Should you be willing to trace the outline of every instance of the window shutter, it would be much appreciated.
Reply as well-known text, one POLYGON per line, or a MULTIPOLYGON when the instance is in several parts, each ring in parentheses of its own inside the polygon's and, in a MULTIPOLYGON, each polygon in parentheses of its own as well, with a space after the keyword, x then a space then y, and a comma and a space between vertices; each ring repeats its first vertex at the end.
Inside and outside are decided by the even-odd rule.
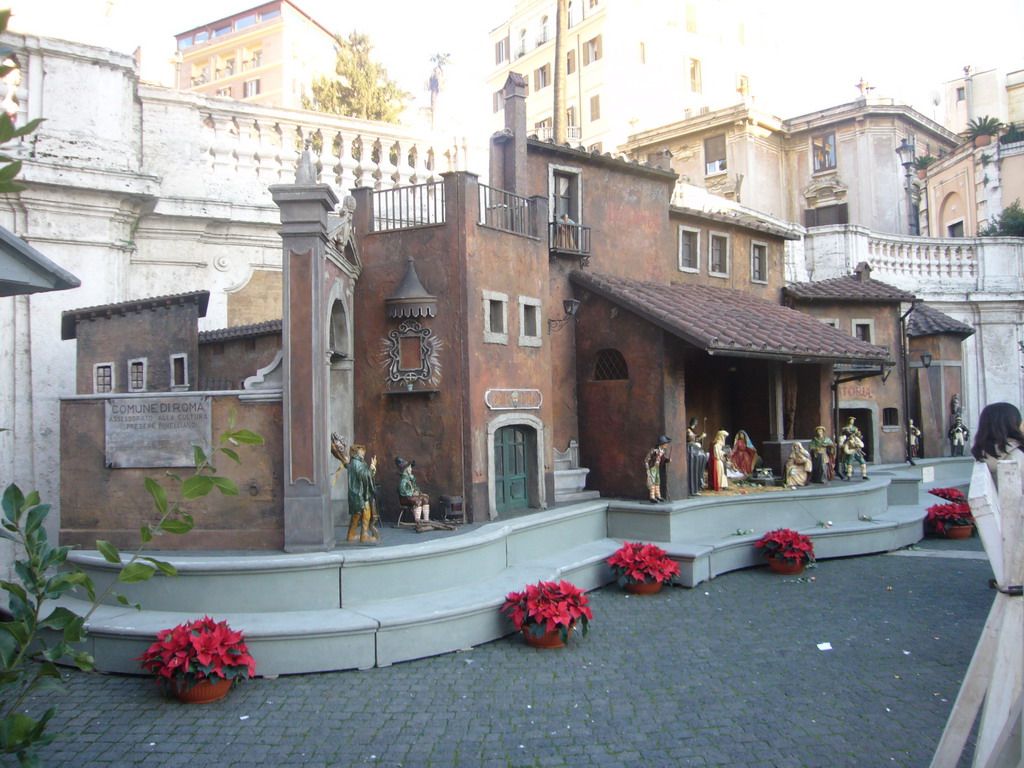
POLYGON ((596 38, 596 50, 595 59, 602 59, 602 36, 598 35, 596 38))

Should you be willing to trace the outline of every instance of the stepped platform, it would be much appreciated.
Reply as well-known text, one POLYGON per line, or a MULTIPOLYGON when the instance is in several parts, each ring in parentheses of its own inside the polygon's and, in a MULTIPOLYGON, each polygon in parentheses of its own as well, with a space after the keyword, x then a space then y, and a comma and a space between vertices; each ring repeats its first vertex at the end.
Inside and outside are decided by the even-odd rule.
MULTIPOLYGON (((86 645, 101 671, 140 674, 136 658, 153 640, 158 631, 207 614, 244 632, 262 676, 368 668, 464 649, 509 634, 513 627, 498 611, 507 593, 537 581, 566 579, 589 591, 614 580, 605 559, 625 541, 650 541, 659 545, 681 564, 680 584, 688 588, 730 571, 764 564, 763 556, 752 545, 765 531, 786 526, 811 536, 819 560, 900 549, 922 539, 925 509, 937 500, 926 492, 933 487, 969 485, 972 459, 922 459, 915 465, 872 467, 869 479, 727 496, 710 495, 656 505, 619 499, 592 499, 503 520, 465 526, 457 531, 417 534, 408 529, 384 529, 384 543, 374 547, 341 547, 325 553, 288 554, 276 552, 149 553, 175 564, 180 576, 120 586, 122 594, 142 606, 141 612, 112 600, 100 606, 89 619, 86 645)), ((68 559, 91 575, 100 591, 116 578, 117 569, 95 551, 75 551, 68 559)), ((80 614, 89 607, 83 600, 68 598, 62 602, 80 614)))

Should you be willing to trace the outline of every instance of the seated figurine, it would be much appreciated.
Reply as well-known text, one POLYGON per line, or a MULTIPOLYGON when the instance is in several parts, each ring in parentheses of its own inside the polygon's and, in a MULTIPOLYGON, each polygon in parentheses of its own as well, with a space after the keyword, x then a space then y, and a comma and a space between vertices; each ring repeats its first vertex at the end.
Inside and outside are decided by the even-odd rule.
POLYGON ((429 520, 429 499, 426 493, 422 493, 413 474, 413 469, 416 461, 406 461, 400 457, 395 457, 395 463, 399 473, 398 492, 400 506, 411 509, 418 533, 430 529, 429 520))
POLYGON ((737 479, 746 479, 752 475, 760 460, 753 444, 747 432, 741 429, 736 434, 730 455, 730 461, 737 475, 737 479))
POLYGON ((800 442, 795 442, 792 447, 790 456, 785 464, 784 477, 786 487, 800 487, 808 485, 813 467, 811 456, 800 442))

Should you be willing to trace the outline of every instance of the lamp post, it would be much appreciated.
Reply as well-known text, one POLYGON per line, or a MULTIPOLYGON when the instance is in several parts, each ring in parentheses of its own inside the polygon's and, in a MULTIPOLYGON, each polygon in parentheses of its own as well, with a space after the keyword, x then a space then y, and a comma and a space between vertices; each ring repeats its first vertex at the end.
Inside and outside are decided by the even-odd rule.
POLYGON ((895 151, 905 172, 905 185, 907 212, 907 226, 909 235, 915 235, 919 234, 913 213, 913 199, 911 173, 915 155, 915 147, 904 137, 895 151))

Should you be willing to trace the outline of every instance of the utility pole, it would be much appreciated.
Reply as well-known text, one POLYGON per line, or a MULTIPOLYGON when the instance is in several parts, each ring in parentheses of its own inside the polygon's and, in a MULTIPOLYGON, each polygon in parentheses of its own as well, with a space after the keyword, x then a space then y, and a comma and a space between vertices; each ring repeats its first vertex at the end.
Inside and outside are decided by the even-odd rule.
POLYGON ((568 35, 568 0, 556 0, 556 27, 554 73, 554 87, 553 130, 555 143, 560 145, 567 143, 566 108, 566 57, 565 48, 568 35))

